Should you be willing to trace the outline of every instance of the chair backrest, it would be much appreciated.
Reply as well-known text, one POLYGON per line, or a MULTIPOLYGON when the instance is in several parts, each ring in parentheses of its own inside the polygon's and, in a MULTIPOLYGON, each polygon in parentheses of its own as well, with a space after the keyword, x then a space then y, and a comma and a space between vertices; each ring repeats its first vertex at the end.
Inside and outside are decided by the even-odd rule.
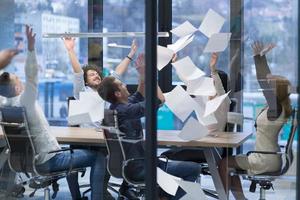
POLYGON ((10 168, 16 172, 20 172, 29 173, 34 172, 34 165, 35 151, 34 147, 29 131, 27 123, 25 109, 21 107, 14 107, 9 106, 0 108, 1 114, 1 124, 3 131, 9 150, 9 157, 8 161, 9 161, 10 168))
POLYGON ((120 140, 120 136, 115 131, 111 131, 118 129, 117 114, 118 113, 114 110, 105 109, 104 112, 104 118, 102 122, 102 126, 107 128, 103 128, 103 129, 106 145, 108 152, 107 169, 110 174, 114 177, 118 178, 122 178, 122 169, 123 163, 126 159, 122 148, 120 140))
POLYGON ((291 120, 291 126, 290 130, 289 135, 285 149, 286 159, 285 165, 283 167, 281 171, 281 175, 282 174, 286 173, 289 168, 291 165, 293 161, 293 143, 297 128, 297 110, 295 109, 294 108, 292 113, 291 120))

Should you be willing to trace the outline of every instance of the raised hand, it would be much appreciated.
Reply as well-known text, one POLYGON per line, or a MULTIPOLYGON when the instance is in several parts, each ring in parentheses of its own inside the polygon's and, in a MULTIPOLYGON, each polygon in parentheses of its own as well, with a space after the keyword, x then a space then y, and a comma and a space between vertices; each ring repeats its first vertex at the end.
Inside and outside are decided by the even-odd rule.
POLYGON ((33 30, 30 26, 29 28, 29 25, 26 25, 26 33, 28 45, 28 49, 29 51, 33 51, 34 50, 35 42, 35 38, 36 34, 32 32, 34 31, 33 30))
POLYGON ((274 48, 276 45, 272 43, 265 45, 261 42, 260 41, 256 41, 251 45, 253 52, 254 56, 258 55, 262 56, 264 55, 274 48))
POLYGON ((215 52, 211 54, 210 62, 210 66, 209 64, 211 71, 211 73, 215 73, 216 71, 216 64, 218 60, 218 53, 215 53, 215 52))
POLYGON ((143 79, 145 75, 145 58, 144 54, 139 54, 135 62, 136 67, 136 71, 137 70, 139 74, 141 79, 143 79))
POLYGON ((74 50, 75 44, 75 38, 67 37, 62 38, 63 41, 66 49, 69 51, 70 51, 74 50))
POLYGON ((127 55, 131 58, 133 58, 133 57, 135 54, 137 50, 137 45, 136 40, 135 38, 132 42, 131 46, 131 50, 129 54, 127 55))
POLYGON ((14 56, 18 54, 18 50, 16 49, 3 49, 5 50, 1 50, 0 53, 0 69, 3 69, 5 67, 10 63, 14 56))

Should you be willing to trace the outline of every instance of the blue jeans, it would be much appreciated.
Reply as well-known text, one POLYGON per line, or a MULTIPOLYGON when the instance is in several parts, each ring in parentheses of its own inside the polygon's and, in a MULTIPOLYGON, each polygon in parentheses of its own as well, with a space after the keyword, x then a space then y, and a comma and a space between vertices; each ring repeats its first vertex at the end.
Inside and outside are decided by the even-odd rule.
MULTIPOLYGON (((91 200, 103 200, 104 188, 104 179, 106 168, 106 159, 102 152, 95 151, 91 150, 87 150, 75 149, 72 155, 73 158, 72 163, 72 168, 80 168, 91 167, 90 177, 91 193, 91 200)), ((70 168, 71 162, 71 154, 68 150, 57 154, 52 158, 46 162, 42 164, 37 166, 37 170, 41 172, 51 172, 62 171, 70 168)), ((77 176, 71 175, 67 177, 67 180, 73 200, 81 196, 76 191, 78 184, 78 180, 77 176)))

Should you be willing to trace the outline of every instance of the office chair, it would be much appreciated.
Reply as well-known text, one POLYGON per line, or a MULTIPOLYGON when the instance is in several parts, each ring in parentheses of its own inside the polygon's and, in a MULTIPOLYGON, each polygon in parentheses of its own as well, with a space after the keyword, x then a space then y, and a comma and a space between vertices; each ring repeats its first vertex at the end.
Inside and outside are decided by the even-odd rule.
POLYGON ((282 157, 285 161, 280 170, 279 170, 275 172, 268 172, 256 175, 250 175, 245 171, 234 171, 229 174, 232 175, 239 175, 243 177, 243 179, 252 181, 249 190, 251 192, 255 192, 257 183, 260 187, 260 195, 259 200, 266 200, 266 190, 273 189, 273 181, 286 173, 292 164, 293 160, 293 143, 297 128, 297 112, 294 108, 291 117, 291 129, 290 127, 289 136, 286 145, 280 147, 286 149, 282 152, 258 151, 248 151, 247 156, 253 153, 266 154, 279 155, 283 156, 282 157))
MULTIPOLYGON (((129 173, 132 166, 140 166, 144 168, 144 159, 142 158, 127 159, 127 154, 124 150, 124 146, 128 142, 130 143, 135 141, 129 141, 123 138, 124 134, 118 129, 117 113, 115 110, 111 110, 105 109, 104 119, 103 119, 101 128, 103 129, 105 141, 108 152, 107 161, 107 169, 111 176, 118 178, 124 179, 131 187, 135 189, 137 196, 143 199, 143 193, 145 186, 144 179, 143 175, 142 177, 132 176, 134 174, 129 173)), ((119 196, 120 198, 120 193, 119 196)))
MULTIPOLYGON (((65 178, 69 174, 73 172, 77 172, 82 169, 72 169, 72 168, 62 171, 47 173, 42 173, 38 171, 36 167, 36 163, 37 153, 34 146, 33 139, 34 136, 30 134, 30 130, 27 123, 25 109, 22 107, 16 107, 9 106, 0 108, 1 114, 1 119, 0 124, 2 127, 6 142, 7 142, 8 163, 11 170, 17 173, 24 173, 28 177, 29 181, 29 187, 35 189, 30 195, 30 197, 34 196, 37 189, 44 188, 44 200, 50 200, 50 191, 49 187, 51 184, 53 189, 52 200, 56 197, 59 187, 57 180, 61 178, 65 178)), ((69 151, 73 154, 73 149, 60 149, 62 150, 52 151, 47 153, 55 153, 65 151, 69 151)))

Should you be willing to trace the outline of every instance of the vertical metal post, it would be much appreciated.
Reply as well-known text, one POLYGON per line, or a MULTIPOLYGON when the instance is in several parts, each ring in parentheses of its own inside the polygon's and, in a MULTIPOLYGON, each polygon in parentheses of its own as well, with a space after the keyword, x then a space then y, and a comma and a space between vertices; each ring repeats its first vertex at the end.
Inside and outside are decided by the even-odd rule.
MULTIPOLYGON (((161 0, 159 1, 158 2, 158 26, 159 30, 157 31, 167 32, 171 30, 172 28, 172 0, 161 0)), ((169 92, 172 88, 172 67, 170 63, 162 69, 159 73, 159 84, 163 92, 169 92)), ((159 38, 158 41, 159 45, 163 46, 167 46, 167 45, 172 43, 172 39, 171 32, 170 33, 170 37, 159 38)))
MULTIPOLYGON (((297 159, 296 176, 296 199, 300 199, 300 138, 299 134, 300 132, 298 127, 297 132, 298 130, 297 135, 298 135, 297 140, 297 159)), ((300 32, 300 28, 299 30, 300 24, 300 4, 297 0, 297 8, 298 16, 297 20, 298 25, 297 39, 297 52, 298 50, 297 54, 298 58, 297 57, 298 72, 297 91, 298 96, 300 91, 299 89, 300 73, 300 49, 299 51, 300 43, 300 38, 299 40, 300 32)), ((299 112, 297 112, 297 122, 299 125, 300 116, 299 112)), ((297 107, 299 111, 300 105, 300 98, 298 97, 297 107)))
POLYGON ((157 163, 156 159, 157 143, 157 121, 156 117, 157 113, 156 109, 157 87, 157 72, 156 68, 157 56, 157 0, 145 0, 145 16, 146 24, 145 51, 146 67, 145 71, 146 73, 145 78, 146 108, 146 114, 145 112, 146 120, 146 156, 145 154, 146 162, 145 164, 146 168, 146 200, 152 200, 157 199, 156 174, 156 169, 157 163))
MULTIPOLYGON (((243 45, 244 23, 243 25, 244 14, 244 10, 243 6, 244 2, 243 0, 230 0, 230 31, 232 35, 230 42, 230 50, 229 54, 230 54, 229 70, 230 76, 230 86, 231 92, 230 97, 237 99, 236 112, 242 113, 243 109, 242 105, 243 99, 242 90, 243 92, 243 78, 242 74, 244 65, 243 52, 244 47, 243 45)), ((237 149, 237 153, 242 153, 242 145, 237 149)), ((242 131, 240 126, 237 131, 242 131)))

